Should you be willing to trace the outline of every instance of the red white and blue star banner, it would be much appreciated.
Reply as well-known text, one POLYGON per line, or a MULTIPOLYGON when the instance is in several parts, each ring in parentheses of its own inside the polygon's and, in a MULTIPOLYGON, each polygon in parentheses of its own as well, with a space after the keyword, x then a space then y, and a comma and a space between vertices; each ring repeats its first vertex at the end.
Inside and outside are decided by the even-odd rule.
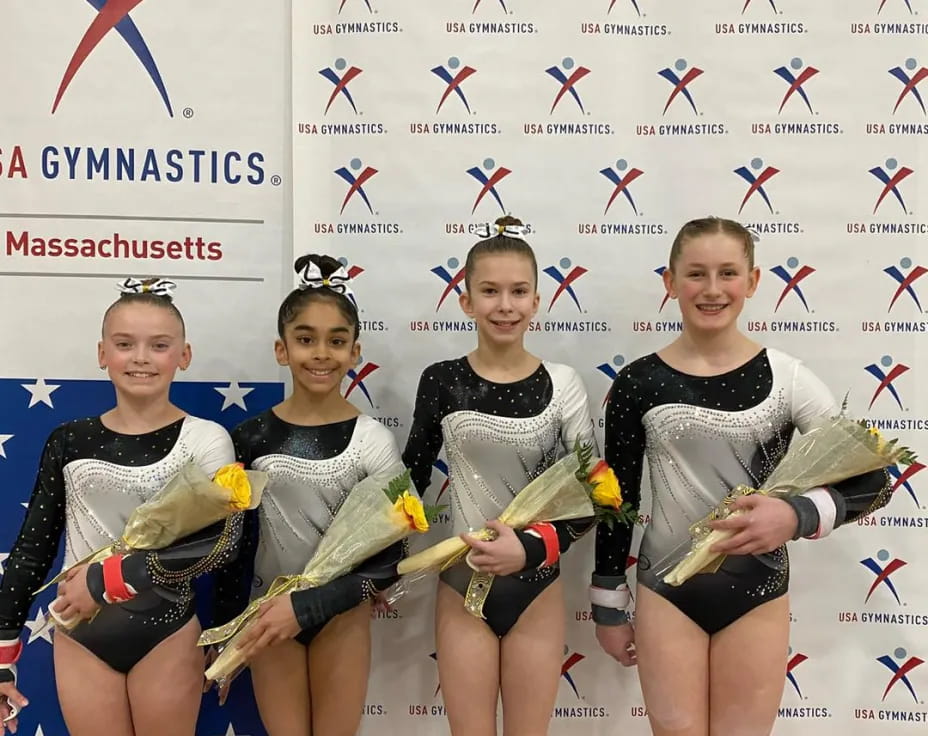
MULTIPOLYGON (((355 268, 364 328, 363 358, 350 398, 406 438, 418 373, 431 361, 461 355, 476 343, 472 325, 459 310, 464 256, 477 237, 475 226, 511 212, 532 227, 527 239, 538 253, 541 306, 526 345, 539 356, 574 365, 584 377, 598 427, 609 382, 622 365, 669 342, 681 329, 676 305, 666 300, 660 278, 673 235, 685 220, 709 214, 737 218, 757 231, 761 283, 742 320, 751 337, 804 359, 840 397, 849 391, 851 410, 920 450, 928 429, 928 397, 920 393, 927 325, 922 304, 928 266, 917 246, 928 234, 928 147, 928 0, 574 0, 451 0, 423 4, 388 0, 327 0, 293 5, 293 86, 294 254, 323 249, 355 268)), ((776 734, 917 733, 928 719, 928 596, 920 584, 928 561, 920 535, 928 528, 928 489, 919 464, 898 476, 891 505, 861 525, 839 530, 829 540, 793 544, 791 651, 776 734)), ((593 547, 589 539, 570 552, 566 568, 569 627, 552 734, 649 733, 635 671, 624 671, 597 648, 585 594, 593 547)), ((422 592, 378 624, 365 732, 447 733, 432 640, 432 597, 422 592)), ((440 461, 429 498, 441 493, 446 477, 440 461)))

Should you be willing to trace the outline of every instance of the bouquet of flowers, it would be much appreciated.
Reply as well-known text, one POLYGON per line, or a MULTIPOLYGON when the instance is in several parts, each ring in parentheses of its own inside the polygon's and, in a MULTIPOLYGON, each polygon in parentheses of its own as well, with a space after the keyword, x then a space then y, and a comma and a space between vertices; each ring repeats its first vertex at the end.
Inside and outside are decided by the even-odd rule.
POLYGON ((203 631, 198 642, 198 646, 209 646, 230 640, 206 672, 206 678, 221 683, 235 676, 246 663, 237 645, 256 617, 262 604, 274 597, 312 587, 319 587, 349 572, 371 556, 415 532, 426 532, 429 527, 429 520, 438 510, 425 506, 411 488, 410 474, 407 470, 383 485, 383 480, 370 476, 362 480, 351 490, 320 541, 317 549, 300 574, 281 576, 275 579, 266 594, 251 602, 242 614, 224 625, 203 631))
MULTIPOLYGON (((818 486, 826 486, 897 463, 907 465, 915 461, 913 453, 896 440, 886 441, 875 428, 868 427, 864 421, 855 421, 841 415, 823 421, 806 433, 795 438, 782 459, 760 488, 754 489, 740 484, 705 517, 690 527, 690 549, 663 579, 665 583, 677 586, 699 572, 716 572, 726 556, 711 551, 712 546, 731 537, 734 532, 727 530, 712 530, 709 522, 742 513, 728 508, 737 497, 758 493, 783 498, 802 493, 818 486)), ((876 500, 868 514, 885 504, 888 496, 876 500)))
MULTIPOLYGON (((127 520, 124 531, 118 540, 94 552, 64 569, 48 583, 38 590, 36 594, 64 579, 73 567, 98 562, 117 554, 129 554, 135 551, 162 549, 237 512, 256 508, 260 502, 267 479, 265 472, 244 470, 242 464, 236 463, 221 467, 211 480, 197 464, 189 462, 154 496, 134 509, 127 520)), ((49 605, 49 614, 58 626, 68 629, 76 624, 74 620, 64 621, 56 616, 53 605, 49 605)))
MULTIPOLYGON (((637 516, 629 503, 623 501, 621 488, 612 469, 602 460, 598 460, 591 469, 593 445, 582 445, 577 441, 573 451, 555 463, 522 489, 499 516, 499 521, 513 528, 522 528, 537 523, 593 517, 610 526, 617 522, 632 525, 637 516)), ((415 579, 447 569, 462 560, 470 549, 464 541, 455 535, 402 561, 397 568, 400 574, 415 579)), ((465 599, 465 608, 473 615, 483 619, 483 607, 493 581, 493 574, 474 572, 465 599)), ((488 542, 497 536, 492 530, 484 528, 469 535, 488 542)))

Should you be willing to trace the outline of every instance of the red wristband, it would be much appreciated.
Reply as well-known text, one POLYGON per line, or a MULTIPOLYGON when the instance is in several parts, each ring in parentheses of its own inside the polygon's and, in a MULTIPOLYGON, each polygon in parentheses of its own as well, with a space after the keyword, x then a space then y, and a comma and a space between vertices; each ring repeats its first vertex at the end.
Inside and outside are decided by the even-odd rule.
POLYGON ((541 567, 549 567, 553 565, 558 561, 560 553, 558 536, 555 527, 550 522, 542 522, 528 526, 526 531, 533 531, 541 538, 544 544, 546 555, 541 567))
POLYGON ((17 662, 21 654, 23 647, 22 640, 17 640, 15 644, 9 644, 0 646, 0 665, 12 665, 17 662))
POLYGON ((111 603, 120 603, 128 601, 134 597, 134 593, 128 588, 123 578, 122 569, 123 555, 115 555, 107 558, 102 562, 105 597, 111 603))

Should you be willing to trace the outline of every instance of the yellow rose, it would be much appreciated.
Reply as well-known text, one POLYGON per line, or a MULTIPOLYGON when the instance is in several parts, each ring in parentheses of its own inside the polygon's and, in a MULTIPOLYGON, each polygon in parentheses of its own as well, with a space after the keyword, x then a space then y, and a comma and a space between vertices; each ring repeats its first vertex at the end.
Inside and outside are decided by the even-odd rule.
POLYGON ((213 479, 216 484, 231 491, 230 500, 230 506, 236 510, 243 510, 249 507, 251 500, 251 488, 249 480, 242 463, 233 463, 222 467, 217 471, 213 479))
POLYGON ((617 510, 621 507, 623 499, 620 486, 614 472, 605 461, 600 460, 588 476, 588 481, 593 484, 592 499, 596 505, 615 508, 617 510))
POLYGON ((429 524, 421 501, 417 496, 410 494, 408 490, 398 497, 394 505, 394 509, 405 517, 406 521, 411 528, 419 532, 424 532, 429 530, 429 524))

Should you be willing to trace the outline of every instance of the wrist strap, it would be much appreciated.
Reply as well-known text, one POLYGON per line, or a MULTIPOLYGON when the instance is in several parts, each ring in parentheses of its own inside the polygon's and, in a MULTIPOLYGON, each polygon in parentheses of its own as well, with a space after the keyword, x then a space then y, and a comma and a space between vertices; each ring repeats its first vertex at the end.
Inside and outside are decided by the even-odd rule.
POLYGON ((818 487, 806 492, 802 496, 811 501, 815 506, 818 512, 819 519, 819 523, 815 532, 807 537, 810 539, 819 539, 829 535, 834 530, 836 519, 836 504, 830 492, 825 487, 818 487))
POLYGON ((630 592, 627 584, 623 584, 617 589, 612 590, 591 585, 589 590, 590 600, 592 604, 606 608, 624 610, 630 603, 630 592))
POLYGON ((128 602, 136 595, 136 591, 124 581, 122 567, 123 555, 114 555, 105 559, 102 564, 104 584, 104 598, 108 604, 128 602))
POLYGON ((526 528, 526 532, 535 534, 543 541, 545 549, 545 559, 541 566, 544 567, 550 567, 557 563, 560 555, 559 542, 556 529, 550 522, 542 522, 531 525, 526 528))
POLYGON ((21 655, 23 647, 22 640, 18 638, 16 640, 8 641, 0 641, 0 666, 11 666, 17 662, 21 655))

